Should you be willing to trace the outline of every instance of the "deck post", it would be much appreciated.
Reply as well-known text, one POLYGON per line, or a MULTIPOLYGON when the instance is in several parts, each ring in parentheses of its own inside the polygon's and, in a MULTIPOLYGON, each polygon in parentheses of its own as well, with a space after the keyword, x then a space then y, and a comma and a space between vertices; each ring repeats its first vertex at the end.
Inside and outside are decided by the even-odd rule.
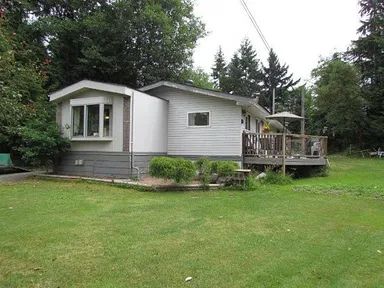
POLYGON ((286 158, 285 160, 286 154, 286 137, 285 132, 284 130, 282 142, 283 147, 282 147, 283 152, 282 167, 282 172, 285 177, 286 167, 286 158))

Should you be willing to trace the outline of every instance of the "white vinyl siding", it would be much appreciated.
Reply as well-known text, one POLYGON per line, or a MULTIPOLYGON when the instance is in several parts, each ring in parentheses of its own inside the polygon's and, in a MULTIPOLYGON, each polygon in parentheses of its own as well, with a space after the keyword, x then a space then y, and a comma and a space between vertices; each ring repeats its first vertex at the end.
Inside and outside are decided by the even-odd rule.
POLYGON ((168 120, 168 155, 175 155, 237 156, 241 156, 241 107, 236 105, 235 101, 228 100, 169 89, 156 92, 156 95, 169 101, 168 120), (188 113, 200 111, 204 112, 209 111, 210 125, 200 127, 196 126, 192 127, 188 127, 188 113))
POLYGON ((133 152, 140 153, 167 153, 167 124, 168 102, 156 97, 150 96, 146 94, 135 90, 133 98, 133 119, 133 152))

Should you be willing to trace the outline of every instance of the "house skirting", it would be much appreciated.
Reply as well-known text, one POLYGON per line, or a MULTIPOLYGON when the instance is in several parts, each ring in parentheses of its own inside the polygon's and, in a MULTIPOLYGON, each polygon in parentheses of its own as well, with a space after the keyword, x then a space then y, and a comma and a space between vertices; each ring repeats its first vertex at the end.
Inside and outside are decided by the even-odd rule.
MULTIPOLYGON (((131 169, 131 153, 127 152, 88 152, 72 151, 63 154, 58 165, 55 166, 54 173, 61 175, 81 176, 85 177, 106 178, 112 178, 121 179, 137 177, 137 169, 131 169)), ((140 174, 143 175, 147 174, 150 160, 156 156, 164 156, 167 154, 155 153, 134 153, 134 167, 140 168, 140 174)))
MULTIPOLYGON (((137 169, 131 169, 131 153, 127 152, 88 152, 73 151, 63 154, 58 165, 55 166, 54 174, 86 177, 101 178, 112 178, 121 179, 137 177, 137 169)), ((141 176, 148 174, 149 163, 153 157, 160 156, 167 156, 166 153, 134 153, 133 158, 134 167, 139 168, 141 176)), ((206 157, 211 160, 227 160, 237 162, 241 164, 242 160, 242 156, 221 156, 219 155, 213 156, 187 155, 167 155, 173 157, 180 157, 194 161, 202 157, 206 157)))

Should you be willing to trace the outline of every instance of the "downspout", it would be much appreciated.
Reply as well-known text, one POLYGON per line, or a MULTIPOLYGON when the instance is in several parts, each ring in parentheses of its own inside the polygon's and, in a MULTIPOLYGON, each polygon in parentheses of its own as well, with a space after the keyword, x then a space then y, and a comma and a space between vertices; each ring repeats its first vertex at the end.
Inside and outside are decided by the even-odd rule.
POLYGON ((135 167, 134 164, 134 154, 133 150, 134 144, 134 138, 133 140, 134 134, 134 96, 135 91, 132 91, 131 102, 131 125, 130 134, 131 132, 130 139, 130 160, 131 170, 133 169, 137 171, 137 179, 140 180, 140 171, 139 167, 135 167))

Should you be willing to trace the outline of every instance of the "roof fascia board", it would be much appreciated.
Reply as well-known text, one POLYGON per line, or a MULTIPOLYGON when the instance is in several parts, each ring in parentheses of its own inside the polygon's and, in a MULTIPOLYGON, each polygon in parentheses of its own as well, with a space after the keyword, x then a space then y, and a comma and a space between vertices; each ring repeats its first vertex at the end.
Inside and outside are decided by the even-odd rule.
POLYGON ((49 99, 53 102, 84 90, 96 90, 125 95, 132 96, 133 89, 120 85, 110 84, 99 82, 87 80, 83 80, 81 81, 66 87, 49 95, 49 99))
POLYGON ((270 113, 260 106, 256 101, 252 99, 248 99, 245 97, 219 92, 209 90, 191 86, 184 85, 166 81, 160 81, 155 83, 141 88, 140 91, 148 91, 165 86, 164 87, 172 88, 193 93, 206 95, 223 99, 231 100, 236 102, 236 105, 243 106, 252 106, 258 110, 264 117, 270 115, 270 113))

